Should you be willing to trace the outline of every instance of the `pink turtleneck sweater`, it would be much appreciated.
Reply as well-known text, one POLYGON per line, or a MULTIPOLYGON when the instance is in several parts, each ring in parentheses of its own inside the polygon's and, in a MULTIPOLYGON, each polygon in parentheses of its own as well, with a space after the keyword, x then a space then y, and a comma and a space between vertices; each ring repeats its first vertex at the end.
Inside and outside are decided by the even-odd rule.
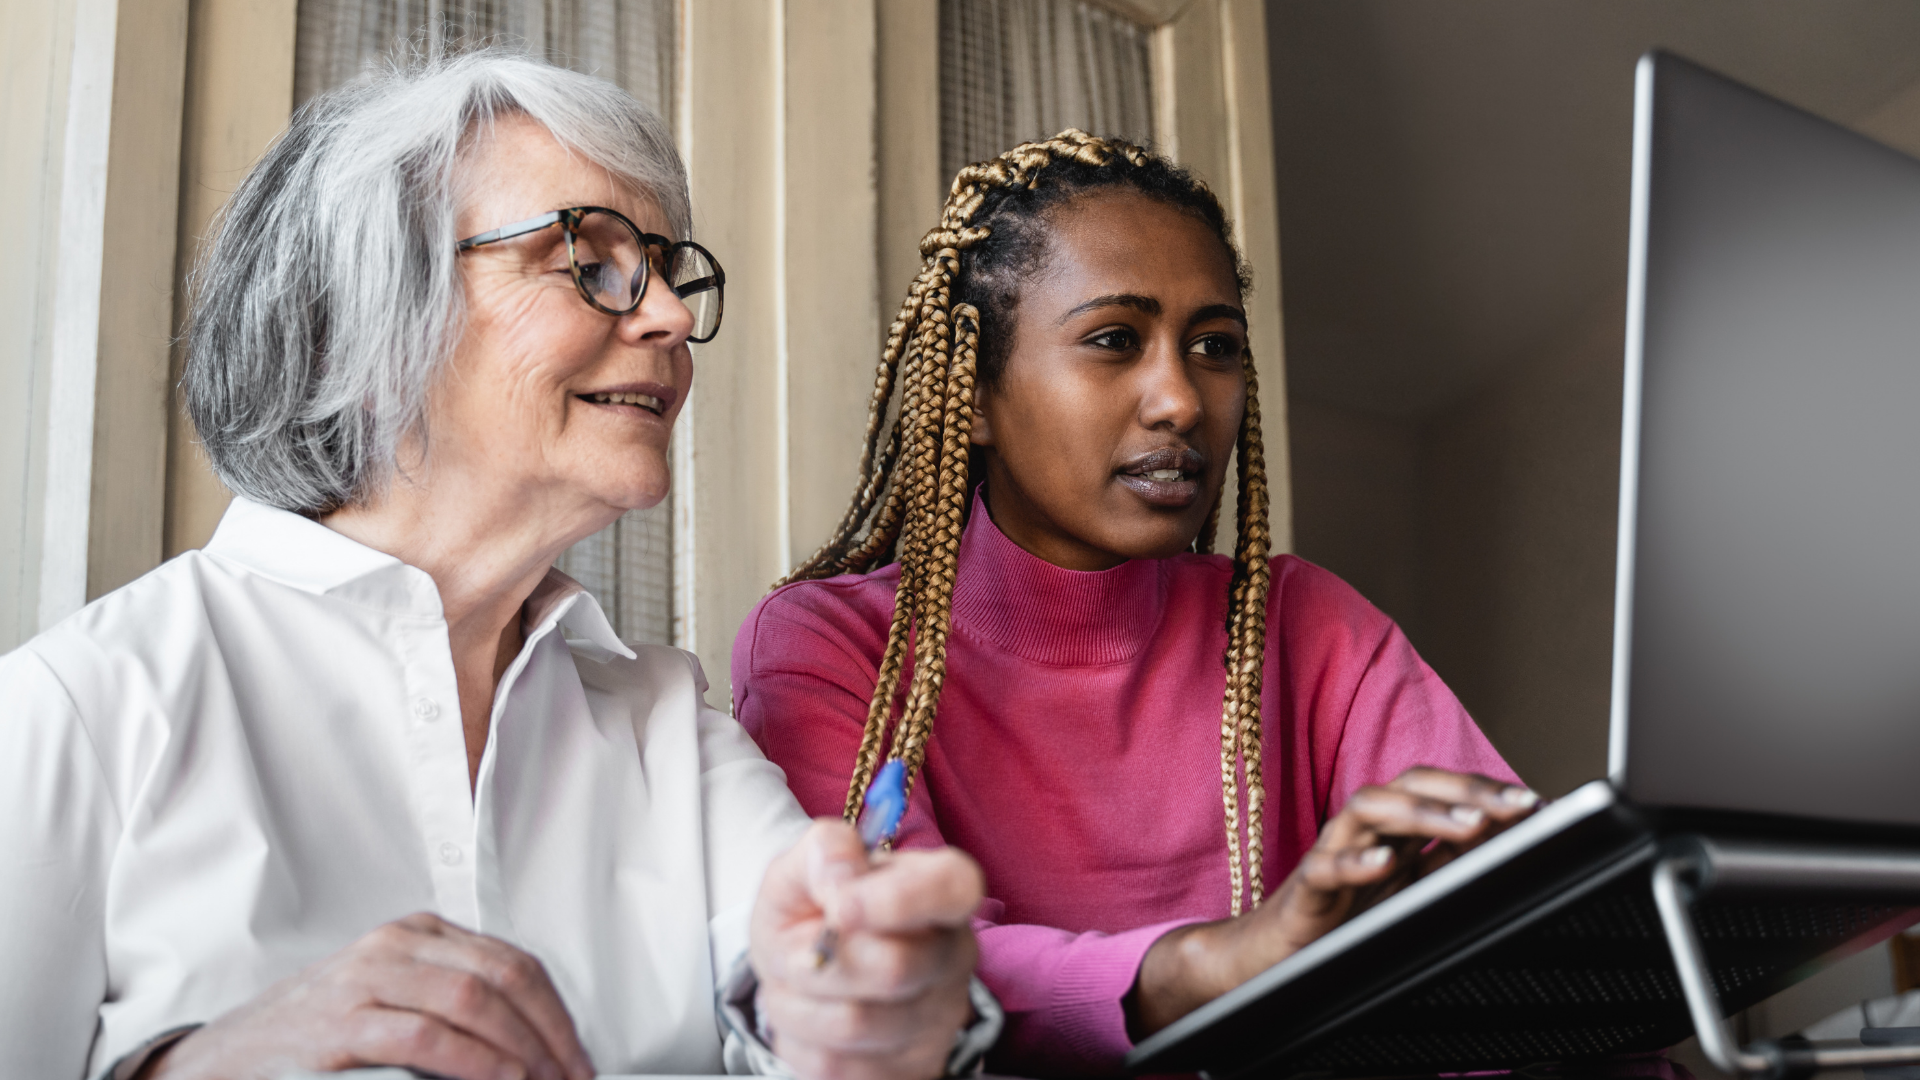
MULTIPOLYGON (((1230 559, 1195 555, 1132 561, 1102 573, 1066 571, 1025 552, 1000 532, 976 500, 959 554, 948 668, 922 781, 915 787, 898 843, 911 848, 955 844, 984 867, 989 898, 978 913, 980 976, 1007 1007, 1009 1025, 989 1070, 1034 1075, 1114 1072, 1129 1047, 1122 1002, 1152 941, 1177 924, 1228 916, 1229 884, 1221 793, 1219 735, 1230 559)), ((1361 786, 1386 782, 1413 765, 1430 765, 1513 780, 1511 771, 1394 623, 1336 577, 1295 557, 1281 556, 1272 562, 1264 684, 1265 878, 1270 891, 1294 867, 1326 820, 1361 786)), ((891 617, 898 565, 869 574, 789 585, 767 596, 748 617, 735 643, 732 668, 737 715, 813 815, 840 814, 891 617)))

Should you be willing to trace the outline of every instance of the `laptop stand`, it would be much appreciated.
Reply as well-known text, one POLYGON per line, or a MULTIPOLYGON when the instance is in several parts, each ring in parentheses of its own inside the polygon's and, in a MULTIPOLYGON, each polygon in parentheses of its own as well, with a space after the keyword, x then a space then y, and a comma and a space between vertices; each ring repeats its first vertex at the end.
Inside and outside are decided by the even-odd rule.
POLYGON ((1362 913, 1344 942, 1339 930, 1282 965, 1136 1048, 1127 1065, 1135 1073, 1200 1072, 1210 1080, 1413 1077, 1495 1070, 1566 1080, 1605 1075, 1621 1057, 1655 1054, 1696 1033, 1710 1062, 1738 1080, 1788 1080, 1827 1070, 1920 1065, 1920 1046, 1817 1045, 1792 1038, 1741 1047, 1722 1018, 1778 994, 1819 967, 1883 941, 1920 920, 1920 842, 1906 848, 1907 836, 1869 840, 1808 823, 1739 818, 1652 821, 1627 806, 1577 814, 1550 845, 1528 844, 1524 857, 1506 857, 1370 926, 1362 913))
POLYGON ((1720 841, 1695 836, 1680 838, 1651 869, 1652 892, 1682 991, 1703 1053, 1721 1071, 1744 1080, 1794 1080, 1828 1070, 1879 1068, 1920 1064, 1920 1046, 1857 1046, 1819 1047, 1800 1039, 1765 1040, 1741 1047, 1724 1020, 1720 997, 1694 920, 1694 903, 1711 895, 1808 892, 1894 899, 1920 898, 1920 853, 1890 850, 1850 850, 1748 841, 1720 841))

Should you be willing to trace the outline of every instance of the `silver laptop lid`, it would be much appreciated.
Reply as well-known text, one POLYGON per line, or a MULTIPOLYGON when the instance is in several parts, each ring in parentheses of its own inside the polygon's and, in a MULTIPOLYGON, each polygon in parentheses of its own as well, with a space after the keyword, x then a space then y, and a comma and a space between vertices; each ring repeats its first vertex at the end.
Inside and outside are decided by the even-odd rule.
POLYGON ((1760 812, 1920 826, 1920 162, 1671 56, 1652 52, 1638 66, 1610 775, 1635 803, 1760 812))

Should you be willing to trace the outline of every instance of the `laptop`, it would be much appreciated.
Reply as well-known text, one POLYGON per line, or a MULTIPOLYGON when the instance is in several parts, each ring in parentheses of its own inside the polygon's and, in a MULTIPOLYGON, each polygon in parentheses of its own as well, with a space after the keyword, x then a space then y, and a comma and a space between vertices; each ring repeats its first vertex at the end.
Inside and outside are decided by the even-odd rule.
MULTIPOLYGON (((1674 56, 1653 51, 1637 67, 1609 771, 1137 1046, 1126 1062, 1132 1073, 1204 1072, 1209 1076, 1388 1076, 1573 1063, 1668 1048, 1694 1032, 1648 884, 1653 864, 1684 837, 1755 838, 1920 850, 1920 162, 1674 56)), ((1730 1014, 1920 919, 1909 897, 1778 895, 1708 896, 1692 910, 1724 1012, 1730 1014)))

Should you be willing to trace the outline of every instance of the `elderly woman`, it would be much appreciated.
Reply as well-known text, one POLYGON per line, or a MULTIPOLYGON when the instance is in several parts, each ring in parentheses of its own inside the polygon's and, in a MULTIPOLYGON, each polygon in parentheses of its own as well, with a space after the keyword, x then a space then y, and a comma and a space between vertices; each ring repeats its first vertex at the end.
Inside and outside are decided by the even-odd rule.
POLYGON ((705 706, 698 661, 675 649, 622 643, 591 596, 551 566, 567 546, 668 493, 667 440, 694 376, 689 345, 717 332, 724 278, 714 259, 691 241, 684 170, 660 121, 610 84, 513 56, 485 53, 329 95, 306 108, 233 197, 198 278, 185 387, 192 417, 219 475, 238 495, 211 543, 114 592, 0 661, 0 1076, 278 1077, 288 1070, 394 1064, 451 1077, 587 1078, 601 1072, 710 1072, 787 1065, 800 1074, 933 1077, 992 1039, 994 1004, 969 989, 979 871, 958 852, 911 853, 874 866, 845 825, 809 825, 780 776, 729 718, 705 706), (830 959, 814 949, 829 922, 840 934, 830 959))

